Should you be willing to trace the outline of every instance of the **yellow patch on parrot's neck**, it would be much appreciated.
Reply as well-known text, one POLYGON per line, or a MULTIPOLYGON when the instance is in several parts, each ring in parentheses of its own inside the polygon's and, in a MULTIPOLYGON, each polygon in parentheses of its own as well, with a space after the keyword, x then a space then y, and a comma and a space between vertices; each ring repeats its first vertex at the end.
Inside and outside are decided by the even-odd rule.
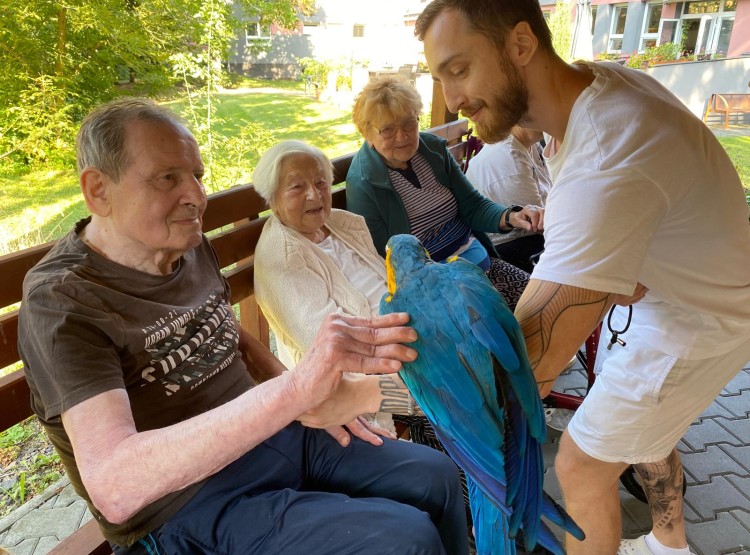
POLYGON ((395 271, 392 265, 391 260, 391 249, 386 249, 386 256, 385 258, 386 270, 387 288, 390 295, 386 298, 386 302, 390 302, 393 295, 396 291, 396 284, 395 271))

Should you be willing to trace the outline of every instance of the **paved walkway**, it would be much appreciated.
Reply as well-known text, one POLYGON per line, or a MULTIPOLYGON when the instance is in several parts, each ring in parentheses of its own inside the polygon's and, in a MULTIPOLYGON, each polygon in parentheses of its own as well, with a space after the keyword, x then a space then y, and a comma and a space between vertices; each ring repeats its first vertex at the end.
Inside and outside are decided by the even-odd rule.
MULTIPOLYGON (((688 538, 696 555, 750 554, 750 362, 693 425, 678 446, 686 472, 688 487, 685 499, 688 538)), ((0 545, 14 555, 44 555, 91 517, 82 500, 76 496, 64 477, 44 494, 0 521, 0 545)), ((635 537, 648 531, 651 525, 647 507, 622 489, 623 533, 625 537, 635 537)), ((551 431, 549 444, 545 448, 545 490, 559 501, 561 496, 552 465, 560 433, 551 431)), ((579 365, 559 379, 557 389, 582 394, 586 379, 579 365)))

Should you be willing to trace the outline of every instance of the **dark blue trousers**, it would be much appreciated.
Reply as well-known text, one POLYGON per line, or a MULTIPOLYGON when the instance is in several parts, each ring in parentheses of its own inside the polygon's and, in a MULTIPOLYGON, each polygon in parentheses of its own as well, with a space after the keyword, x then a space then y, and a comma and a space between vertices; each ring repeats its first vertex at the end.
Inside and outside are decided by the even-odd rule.
POLYGON ((435 554, 464 555, 468 553, 466 519, 457 468, 447 456, 431 448, 400 441, 385 440, 385 444, 377 447, 354 438, 349 447, 343 448, 325 432, 305 428, 295 422, 212 477, 188 503, 157 531, 129 549, 116 549, 117 554, 149 554, 186 555, 191 554, 234 555, 245 554, 336 555, 435 554))

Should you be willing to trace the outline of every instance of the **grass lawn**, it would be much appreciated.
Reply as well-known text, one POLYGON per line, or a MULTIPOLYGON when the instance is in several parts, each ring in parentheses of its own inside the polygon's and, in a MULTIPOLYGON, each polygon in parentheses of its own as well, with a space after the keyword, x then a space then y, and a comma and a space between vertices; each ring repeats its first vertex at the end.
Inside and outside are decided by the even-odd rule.
MULTIPOLYGON (((240 79, 218 96, 217 127, 220 134, 233 137, 249 122, 260 123, 272 133, 273 140, 294 139, 304 140, 319 147, 332 158, 355 151, 361 146, 361 140, 352 122, 349 107, 336 107, 332 102, 320 102, 309 96, 305 96, 302 81, 265 81, 254 79, 240 79), (261 92, 253 89, 273 87, 277 92, 261 92)), ((66 233, 77 220, 88 214, 80 195, 75 169, 66 170, 35 171, 21 174, 5 174, 0 176, 0 255, 57 238, 66 233)), ((750 192, 750 137, 723 137, 719 139, 736 166, 746 190, 750 192)), ((240 171, 239 183, 248 182, 257 159, 256 154, 248 157, 240 171)), ((181 112, 186 108, 185 101, 173 101, 166 103, 181 112)))
MULTIPOLYGON (((286 139, 300 139, 319 147, 331 158, 356 151, 361 145, 360 138, 352 122, 350 109, 336 107, 332 102, 320 102, 309 96, 304 96, 303 84, 298 81, 266 81, 245 79, 236 83, 236 87, 218 95, 219 102, 216 116, 220 122, 217 128, 219 133, 231 136, 237 133, 248 122, 260 123, 272 133, 274 141, 286 139), (252 88, 269 87, 284 90, 278 93, 252 92, 252 88)), ((20 174, 3 174, 0 178, 0 255, 57 238, 67 232, 76 221, 88 213, 80 194, 75 169, 67 170, 38 171, 20 174)), ((257 155, 250 157, 246 167, 242 167, 240 183, 248 182, 257 159, 257 155)), ((185 109, 185 102, 174 101, 165 103, 179 111, 185 109)))
MULTIPOLYGON (((750 195, 750 136, 733 136, 731 137, 720 137, 719 141, 725 149, 732 160, 739 175, 747 194, 750 195)), ((750 197, 748 197, 748 202, 750 205, 750 197)))

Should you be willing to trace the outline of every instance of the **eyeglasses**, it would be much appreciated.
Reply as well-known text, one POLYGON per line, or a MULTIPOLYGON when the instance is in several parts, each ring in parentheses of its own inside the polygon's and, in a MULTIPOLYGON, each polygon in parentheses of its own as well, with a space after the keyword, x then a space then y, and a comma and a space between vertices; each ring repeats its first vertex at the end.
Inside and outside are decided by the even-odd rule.
POLYGON ((377 130, 382 139, 388 140, 395 137, 399 129, 403 131, 406 134, 410 134, 418 129, 419 122, 419 118, 415 116, 404 121, 400 124, 391 124, 377 130))

